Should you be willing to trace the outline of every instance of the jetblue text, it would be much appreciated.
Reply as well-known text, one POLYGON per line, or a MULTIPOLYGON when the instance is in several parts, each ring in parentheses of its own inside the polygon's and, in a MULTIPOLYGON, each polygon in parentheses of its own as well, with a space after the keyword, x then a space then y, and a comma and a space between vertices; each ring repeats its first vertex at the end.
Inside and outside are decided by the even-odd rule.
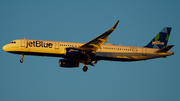
POLYGON ((26 48, 31 47, 41 47, 48 48, 52 48, 53 44, 52 43, 48 43, 41 41, 29 41, 31 42, 27 42, 26 48))

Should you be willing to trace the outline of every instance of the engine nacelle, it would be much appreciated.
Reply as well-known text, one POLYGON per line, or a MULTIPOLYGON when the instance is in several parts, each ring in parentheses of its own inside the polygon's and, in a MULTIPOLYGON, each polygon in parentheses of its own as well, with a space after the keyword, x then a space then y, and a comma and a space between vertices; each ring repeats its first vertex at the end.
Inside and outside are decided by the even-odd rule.
POLYGON ((65 51, 65 55, 70 56, 78 56, 85 55, 85 51, 79 50, 81 49, 71 48, 66 48, 65 51))
POLYGON ((69 60, 64 59, 60 59, 59 62, 59 66, 62 67, 71 68, 75 67, 79 67, 79 62, 77 62, 69 60))

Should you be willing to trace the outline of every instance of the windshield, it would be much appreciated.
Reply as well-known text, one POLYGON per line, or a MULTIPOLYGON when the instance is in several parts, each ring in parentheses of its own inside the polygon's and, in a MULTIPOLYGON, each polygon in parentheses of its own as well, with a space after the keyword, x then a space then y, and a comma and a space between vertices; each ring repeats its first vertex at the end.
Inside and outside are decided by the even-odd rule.
POLYGON ((15 44, 16 42, 15 41, 11 41, 10 44, 15 44))

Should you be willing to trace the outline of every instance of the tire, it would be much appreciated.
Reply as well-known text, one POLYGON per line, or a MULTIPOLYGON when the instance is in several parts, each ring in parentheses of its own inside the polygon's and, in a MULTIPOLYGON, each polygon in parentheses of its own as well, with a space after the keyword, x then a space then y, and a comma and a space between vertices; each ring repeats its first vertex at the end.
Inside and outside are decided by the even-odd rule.
POLYGON ((85 73, 88 69, 88 67, 86 66, 85 67, 84 65, 83 70, 85 73))
POLYGON ((20 63, 23 63, 23 59, 22 60, 21 58, 20 63))

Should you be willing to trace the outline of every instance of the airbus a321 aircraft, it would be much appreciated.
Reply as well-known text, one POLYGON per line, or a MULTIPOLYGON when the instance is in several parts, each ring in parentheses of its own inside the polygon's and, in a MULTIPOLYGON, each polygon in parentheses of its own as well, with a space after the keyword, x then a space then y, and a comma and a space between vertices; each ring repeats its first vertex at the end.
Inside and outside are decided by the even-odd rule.
POLYGON ((161 30, 146 46, 142 47, 125 46, 109 44, 102 44, 106 42, 107 42, 108 37, 115 29, 119 21, 117 21, 111 28, 102 34, 90 41, 86 43, 67 42, 55 41, 36 40, 26 39, 20 39, 14 40, 4 46, 3 45, 3 50, 10 53, 19 54, 21 55, 21 59, 20 61, 22 64, 24 55, 31 55, 44 56, 61 57, 65 59, 59 59, 59 66, 62 67, 70 68, 79 67, 79 63, 81 63, 84 65, 83 70, 85 73, 88 69, 89 68, 85 65, 90 65, 94 66, 99 60, 118 61, 136 61, 164 57, 175 54, 169 50, 175 45, 171 45, 167 46, 167 43, 170 35, 171 29, 170 27, 166 27, 161 30))

